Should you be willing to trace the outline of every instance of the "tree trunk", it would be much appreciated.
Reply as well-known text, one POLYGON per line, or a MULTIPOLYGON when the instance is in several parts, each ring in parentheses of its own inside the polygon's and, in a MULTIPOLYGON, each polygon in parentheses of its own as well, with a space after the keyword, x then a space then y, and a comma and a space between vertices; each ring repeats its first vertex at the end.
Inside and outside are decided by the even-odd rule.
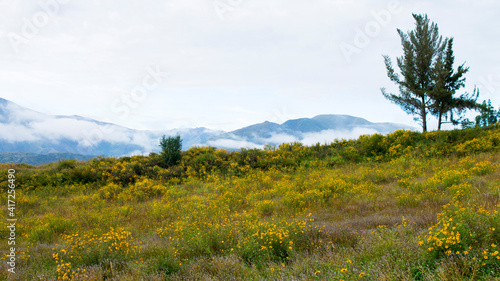
POLYGON ((422 125, 423 133, 427 132, 427 127, 426 112, 425 97, 422 97, 422 105, 421 109, 422 125))
POLYGON ((439 131, 441 130, 442 118, 442 112, 439 112, 438 121, 438 126, 437 130, 439 131))

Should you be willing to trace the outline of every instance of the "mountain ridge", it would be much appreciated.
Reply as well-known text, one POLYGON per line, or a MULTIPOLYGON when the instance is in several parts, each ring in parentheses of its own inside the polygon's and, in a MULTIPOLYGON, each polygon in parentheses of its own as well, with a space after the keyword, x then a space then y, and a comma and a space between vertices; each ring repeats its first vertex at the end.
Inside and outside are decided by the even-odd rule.
POLYGON ((340 114, 324 114, 309 118, 304 118, 292 119, 280 124, 267 121, 249 126, 220 135, 215 140, 223 138, 232 140, 236 142, 240 141, 251 142, 261 146, 267 144, 278 145, 284 142, 298 141, 303 142, 311 136, 318 136, 318 142, 324 141, 328 141, 328 137, 332 141, 336 138, 342 138, 346 132, 352 132, 351 136, 356 137, 365 132, 368 134, 375 133, 387 134, 400 129, 414 130, 416 129, 408 125, 386 122, 373 123, 363 118, 340 114), (323 132, 326 139, 320 139, 323 132), (355 130, 361 133, 356 135, 355 130))
POLYGON ((211 146, 233 150, 245 147, 262 147, 266 144, 277 145, 285 142, 300 141, 306 144, 313 141, 332 141, 336 138, 343 138, 347 135, 354 136, 366 133, 389 133, 398 129, 405 129, 414 130, 415 128, 402 124, 388 123, 373 123, 365 119, 348 115, 324 114, 309 118, 301 118, 288 120, 281 124, 268 121, 247 126, 230 132, 212 130, 202 127, 194 128, 163 130, 138 130, 77 115, 51 115, 38 112, 18 105, 0 97, 0 129, 3 133, 0 137, 0 152, 35 153, 35 154, 64 153, 79 155, 120 156, 143 154, 159 151, 159 139, 164 135, 169 136, 180 135, 183 140, 183 150, 195 146, 211 146))

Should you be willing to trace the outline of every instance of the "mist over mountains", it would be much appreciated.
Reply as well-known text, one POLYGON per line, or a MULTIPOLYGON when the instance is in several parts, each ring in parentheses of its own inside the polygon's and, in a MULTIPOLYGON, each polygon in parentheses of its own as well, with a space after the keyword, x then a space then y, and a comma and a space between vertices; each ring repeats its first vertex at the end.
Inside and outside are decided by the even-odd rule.
POLYGON ((227 133, 222 134, 216 138, 208 140, 207 144, 217 147, 227 147, 232 148, 250 146, 262 147, 266 144, 276 145, 288 142, 300 142, 306 145, 312 145, 318 143, 329 143, 336 139, 343 138, 349 139, 356 138, 361 135, 379 133, 386 134, 400 129, 415 130, 413 127, 400 124, 390 123, 373 123, 362 118, 345 115, 319 115, 312 118, 304 118, 289 120, 281 124, 274 123, 268 121, 243 128, 227 133))
POLYGON ((79 116, 57 116, 40 113, 20 106, 4 99, 0 99, 0 152, 26 152, 43 154, 50 153, 67 152, 86 155, 122 156, 126 155, 143 154, 158 150, 159 139, 164 135, 173 135, 180 134, 184 139, 185 149, 199 144, 222 133, 222 131, 214 131, 203 128, 187 129, 181 129, 162 131, 136 130, 113 124, 99 121, 79 116))
MULTIPOLYGON (((195 146, 204 146, 208 145, 226 149, 253 148, 262 148, 265 144, 278 145, 285 142, 299 141, 307 145, 330 142, 337 138, 355 138, 363 134, 381 133, 385 134, 400 129, 415 130, 412 126, 390 123, 373 123, 361 118, 345 115, 319 115, 313 118, 304 118, 286 121, 282 124, 273 123, 268 121, 246 127, 230 132, 212 130, 205 128, 197 128, 162 130, 136 130, 110 123, 95 120, 79 116, 48 115, 23 107, 0 97, 0 162, 16 162, 16 157, 8 157, 10 152, 60 155, 69 158, 86 159, 90 156, 119 156, 143 154, 159 151, 159 140, 163 135, 172 136, 179 134, 183 140, 183 150, 195 146), (86 155, 78 158, 77 155, 86 155)), ((27 157, 21 157, 25 163, 27 157)))

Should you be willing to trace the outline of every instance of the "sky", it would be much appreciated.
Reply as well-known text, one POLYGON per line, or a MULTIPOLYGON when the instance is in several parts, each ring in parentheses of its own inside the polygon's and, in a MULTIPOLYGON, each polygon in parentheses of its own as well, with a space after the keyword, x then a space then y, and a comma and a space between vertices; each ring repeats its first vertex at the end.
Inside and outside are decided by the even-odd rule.
MULTIPOLYGON (((228 131, 266 121, 282 123, 290 119, 312 117, 321 114, 346 114, 364 118, 373 122, 392 122, 420 126, 410 116, 382 96, 380 88, 384 87, 396 94, 398 89, 387 77, 382 55, 386 54, 394 59, 403 53, 397 29, 407 31, 415 28, 412 13, 425 14, 438 25, 441 36, 454 38, 455 66, 465 63, 470 69, 464 91, 472 92, 476 84, 480 91, 480 100, 490 99, 496 108, 500 103, 500 16, 500 2, 491 0, 466 1, 458 0, 429 1, 317 0, 175 0, 150 1, 72 0, 42 0, 38 1, 0 0, 0 97, 42 113, 58 115, 78 115, 137 129, 161 130, 201 127, 228 131)), ((429 119, 431 129, 436 127, 437 120, 429 119)))

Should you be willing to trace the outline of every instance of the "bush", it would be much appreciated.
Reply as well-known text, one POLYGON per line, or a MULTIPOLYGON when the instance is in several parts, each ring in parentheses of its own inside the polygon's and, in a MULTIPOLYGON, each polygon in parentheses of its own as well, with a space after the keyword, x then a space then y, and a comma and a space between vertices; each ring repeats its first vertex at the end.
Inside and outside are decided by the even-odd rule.
POLYGON ((500 226, 500 223, 498 210, 489 211, 482 208, 464 207, 448 204, 438 216, 438 220, 436 224, 430 228, 426 236, 419 242, 428 252, 430 259, 438 259, 452 255, 471 256, 478 256, 484 266, 500 264, 500 258, 498 258, 497 246, 500 236, 497 230, 500 226))
POLYGON ((168 137, 163 136, 160 142, 160 146, 162 150, 161 153, 160 166, 164 168, 168 168, 173 166, 179 163, 181 159, 182 140, 180 136, 172 137, 168 137))

